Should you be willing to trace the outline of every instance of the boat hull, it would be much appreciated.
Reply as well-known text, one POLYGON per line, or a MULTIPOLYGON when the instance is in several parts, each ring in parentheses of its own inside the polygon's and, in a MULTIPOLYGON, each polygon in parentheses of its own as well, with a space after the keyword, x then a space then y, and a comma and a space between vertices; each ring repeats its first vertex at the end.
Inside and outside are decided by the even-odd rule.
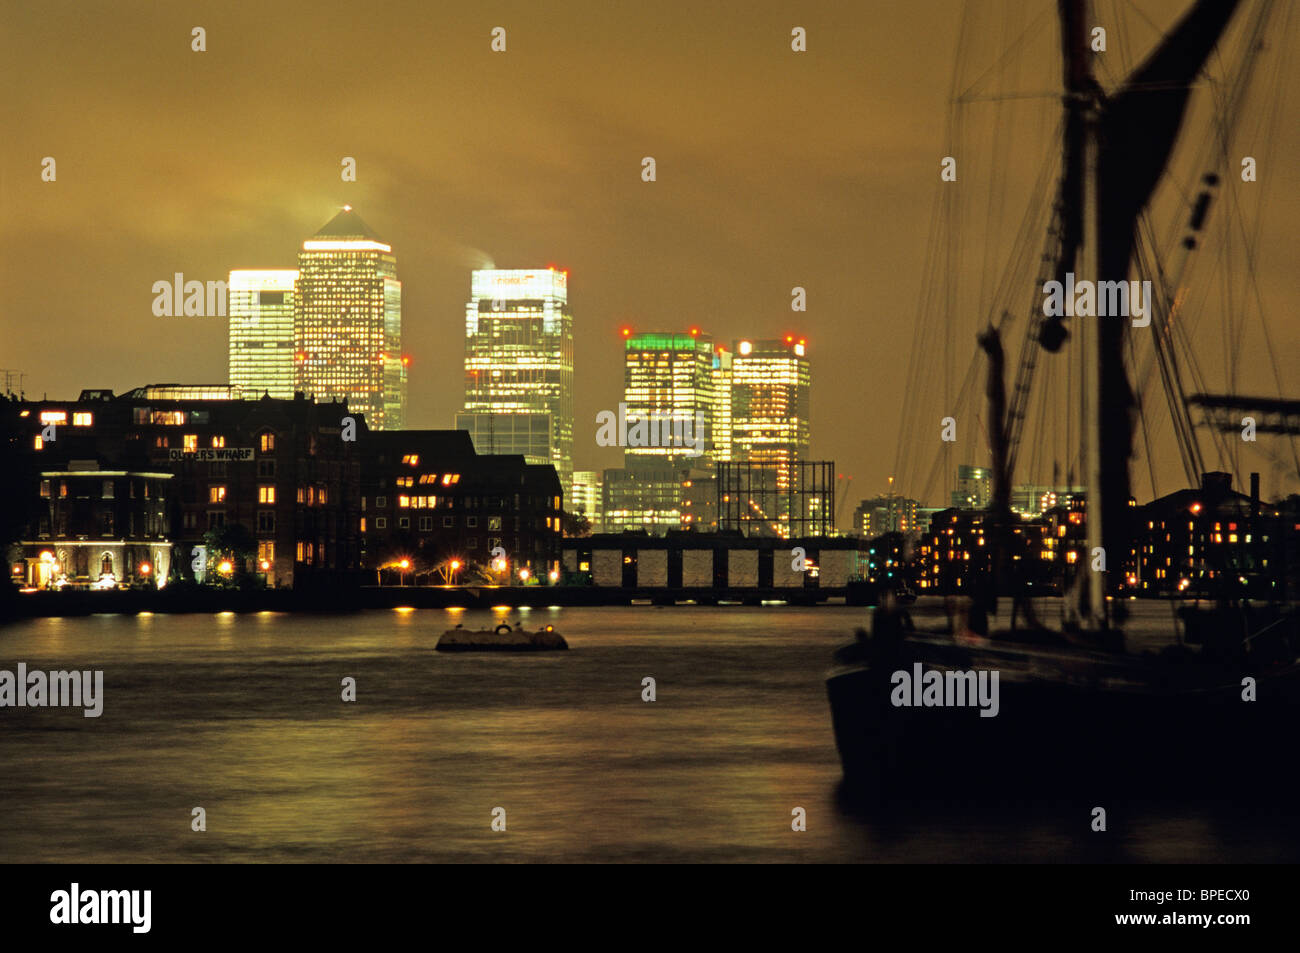
MULTIPOLYGON (((1089 797, 1253 799, 1277 796, 1276 784, 1295 790, 1292 747, 1300 714, 1300 674, 1295 665, 1219 678, 1215 684, 1150 685, 1139 681, 1102 686, 1084 663, 1076 680, 1035 676, 1033 659, 1012 677, 999 679, 997 715, 982 717, 978 706, 895 706, 894 671, 908 671, 924 652, 883 662, 871 661, 841 666, 826 680, 834 728, 848 789, 868 799, 1061 801, 1089 797), (1255 701, 1243 700, 1245 677, 1255 678, 1255 701)), ((923 669, 943 672, 960 667, 947 663, 922 662, 923 669)), ((971 658, 971 667, 1006 663, 1002 660, 971 658)))
POLYGON ((534 632, 519 629, 503 631, 453 629, 445 632, 434 647, 438 652, 498 651, 503 652, 527 652, 568 650, 567 641, 555 630, 541 630, 534 632))

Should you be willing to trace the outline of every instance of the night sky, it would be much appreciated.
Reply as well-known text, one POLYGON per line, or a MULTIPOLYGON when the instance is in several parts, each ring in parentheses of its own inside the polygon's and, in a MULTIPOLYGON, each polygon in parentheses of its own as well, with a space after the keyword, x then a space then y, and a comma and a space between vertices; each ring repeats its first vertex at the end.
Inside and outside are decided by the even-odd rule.
MULTIPOLYGON (((949 153, 947 113, 962 4, 952 0, 881 3, 427 3, 423 2, 6 3, 0 17, 0 63, 6 91, 0 147, 0 366, 24 370, 27 396, 73 397, 84 386, 123 390, 152 382, 225 383, 225 319, 153 317, 151 284, 180 270, 190 279, 224 279, 231 268, 296 267, 297 247, 348 202, 395 248, 403 291, 404 351, 411 356, 408 426, 449 428, 462 396, 463 318, 471 267, 567 267, 576 335, 576 467, 619 466, 619 452, 595 447, 595 414, 622 398, 621 325, 647 330, 700 326, 720 339, 805 335, 813 368, 812 455, 855 477, 846 515, 859 498, 884 491, 899 447, 928 456, 938 438, 944 378, 965 374, 985 301, 977 290, 953 320, 950 355, 935 355, 932 380, 908 400, 923 401, 934 425, 900 436, 901 409, 941 157, 949 153), (807 29, 808 53, 790 52, 791 27, 807 29), (808 289, 808 313, 790 312, 793 286, 808 289), (642 156, 658 160, 658 182, 640 181, 642 156), (358 183, 339 180, 343 156, 357 159, 358 183), (507 53, 490 51, 492 27, 507 28, 507 53), (191 52, 192 27, 207 29, 207 53, 191 52), (57 183, 39 179, 45 155, 57 158, 57 183)), ((1251 113, 1242 127, 1258 160, 1266 213, 1258 221, 1259 279, 1288 396, 1300 397, 1296 251, 1300 244, 1300 126, 1283 118, 1278 139, 1262 139, 1268 113, 1251 113)), ((1031 134, 1052 134, 1059 78, 1053 2, 977 5, 971 25, 988 37, 963 68, 975 79, 1028 29, 1018 73, 996 72, 1001 88, 1040 95, 1012 102, 1031 134)), ((968 287, 1001 236, 1013 234, 1049 138, 1027 148, 959 154, 970 212, 963 221, 968 287), (1003 154, 998 170, 980 169, 981 155, 1003 154), (1004 215, 991 215, 989 195, 1009 202, 1004 215), (980 191, 981 177, 995 176, 1000 191, 980 191)), ((1102 0, 1097 15, 1112 26, 1112 50, 1102 80, 1149 46, 1183 3, 1102 0)), ((1274 392, 1260 337, 1240 341, 1242 390, 1274 392)), ((1290 450, 1275 440, 1246 464, 1263 471, 1266 496, 1300 488, 1279 482, 1290 450)), ((1286 69, 1282 117, 1300 105, 1300 72, 1286 69)), ((966 135, 995 127, 990 103, 966 115, 966 135)), ((1206 371, 1217 374, 1219 331, 1207 336, 1206 371)), ((1175 489, 1181 474, 1169 453, 1161 492, 1175 489)), ((987 463, 972 436, 960 462, 987 463)), ((1211 310, 1241 302, 1211 293, 1211 310)), ((1296 44, 1296 15, 1282 43, 1296 44)))

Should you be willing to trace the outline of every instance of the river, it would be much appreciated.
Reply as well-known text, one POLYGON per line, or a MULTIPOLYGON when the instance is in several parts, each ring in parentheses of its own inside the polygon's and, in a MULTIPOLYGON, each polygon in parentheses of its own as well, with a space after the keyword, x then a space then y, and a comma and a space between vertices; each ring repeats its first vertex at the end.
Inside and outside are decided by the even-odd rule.
MULTIPOLYGON (((572 650, 534 655, 436 653, 432 647, 445 627, 490 625, 507 613, 401 609, 337 616, 270 613, 198 615, 103 615, 29 620, 0 629, 0 668, 104 670, 103 713, 88 719, 76 708, 0 708, 0 860, 7 862, 664 862, 1259 861, 1295 859, 1295 822, 1268 815, 1228 815, 1189 808, 1115 817, 1107 835, 1091 831, 1089 808, 1031 816, 969 811, 883 819, 856 811, 838 796, 839 770, 823 682, 831 653, 867 615, 849 607, 634 607, 513 610, 509 619, 557 626, 572 650), (342 701, 342 679, 355 678, 356 702, 342 701), (806 831, 791 830, 795 807, 806 811, 806 831), (206 813, 206 831, 190 829, 196 806, 206 813), (504 808, 506 830, 492 831, 493 809, 504 808), (656 701, 642 701, 645 678, 655 679, 656 701)), ((1138 618, 1168 619, 1168 605, 1141 604, 1138 618)))

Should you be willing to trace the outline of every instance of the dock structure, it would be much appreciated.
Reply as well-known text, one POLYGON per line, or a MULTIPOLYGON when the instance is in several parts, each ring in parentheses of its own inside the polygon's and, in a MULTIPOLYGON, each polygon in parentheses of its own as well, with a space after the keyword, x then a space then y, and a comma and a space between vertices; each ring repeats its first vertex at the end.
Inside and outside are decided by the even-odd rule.
POLYGON ((843 595, 850 580, 860 574, 863 560, 861 540, 820 536, 790 539, 745 537, 739 534, 680 533, 664 536, 624 533, 563 540, 562 561, 569 579, 582 579, 598 590, 619 590, 646 598, 694 599, 701 601, 748 599, 770 592, 770 598, 796 597, 818 601, 833 595, 843 595))

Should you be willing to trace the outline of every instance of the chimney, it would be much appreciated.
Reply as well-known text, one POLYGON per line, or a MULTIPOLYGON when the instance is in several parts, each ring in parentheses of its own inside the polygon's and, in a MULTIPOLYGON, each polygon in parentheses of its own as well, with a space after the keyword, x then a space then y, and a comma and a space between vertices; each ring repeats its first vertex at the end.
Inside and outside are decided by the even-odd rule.
POLYGON ((1250 513, 1253 518, 1258 515, 1260 496, 1259 472, 1250 472, 1250 513))

